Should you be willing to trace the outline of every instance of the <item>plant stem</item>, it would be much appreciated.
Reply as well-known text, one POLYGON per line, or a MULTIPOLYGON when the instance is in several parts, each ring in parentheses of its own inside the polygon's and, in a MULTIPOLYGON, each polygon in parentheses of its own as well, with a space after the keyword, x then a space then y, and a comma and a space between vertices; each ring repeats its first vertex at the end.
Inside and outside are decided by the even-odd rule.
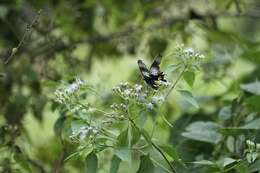
POLYGON ((186 70, 186 69, 189 67, 185 66, 181 73, 179 75, 176 80, 172 86, 166 94, 164 98, 165 101, 169 95, 176 86, 179 81, 181 78, 183 74, 186 70))
MULTIPOLYGON (((167 158, 166 156, 160 148, 152 141, 151 142, 152 146, 160 153, 170 167, 173 173, 177 173, 177 172, 171 163, 167 158)), ((129 116, 129 120, 138 131, 142 134, 140 129, 130 117, 129 116)))

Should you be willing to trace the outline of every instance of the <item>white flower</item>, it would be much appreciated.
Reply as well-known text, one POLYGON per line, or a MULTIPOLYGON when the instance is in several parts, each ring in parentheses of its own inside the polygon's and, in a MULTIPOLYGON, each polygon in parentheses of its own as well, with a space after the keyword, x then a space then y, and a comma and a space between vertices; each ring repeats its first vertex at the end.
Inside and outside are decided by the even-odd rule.
POLYGON ((76 84, 80 85, 84 85, 85 83, 86 82, 79 78, 76 78, 76 84))
POLYGON ((188 54, 193 54, 194 52, 193 48, 188 48, 183 51, 188 54))
POLYGON ((140 92, 142 89, 142 85, 140 85, 136 84, 135 87, 136 92, 140 92))
POLYGON ((98 130, 97 129, 93 129, 93 134, 97 134, 98 132, 98 130))
POLYGON ((74 92, 78 89, 78 85, 75 83, 73 83, 69 85, 65 91, 69 94, 73 93, 74 92))
POLYGON ((166 86, 166 87, 170 85, 171 83, 168 81, 164 82, 166 81, 160 81, 160 85, 165 86, 166 86))
POLYGON ((132 92, 128 89, 127 88, 124 92, 125 95, 129 96, 131 93, 132 92))
POLYGON ((164 97, 162 96, 153 96, 151 99, 152 103, 156 103, 163 102, 164 101, 164 97))
POLYGON ((206 57, 202 54, 201 53, 198 57, 198 58, 203 59, 206 57))
POLYGON ((146 105, 147 109, 152 110, 154 107, 155 106, 151 103, 149 103, 146 105))

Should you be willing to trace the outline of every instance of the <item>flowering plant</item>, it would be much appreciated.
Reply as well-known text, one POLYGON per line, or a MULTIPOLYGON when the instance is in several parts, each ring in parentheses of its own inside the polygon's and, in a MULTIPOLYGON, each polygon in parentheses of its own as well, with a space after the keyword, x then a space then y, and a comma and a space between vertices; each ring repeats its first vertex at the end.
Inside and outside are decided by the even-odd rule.
MULTIPOLYGON (((168 172, 176 172, 175 166, 186 166, 178 156, 173 146, 168 145, 155 139, 153 135, 156 125, 161 119, 170 126, 173 126, 162 113, 162 108, 168 97, 182 77, 188 84, 192 86, 195 78, 195 71, 199 69, 199 65, 204 56, 194 52, 193 49, 177 48, 176 53, 179 62, 174 66, 182 70, 174 70, 178 75, 174 81, 168 82, 161 81, 159 84, 159 89, 155 90, 149 86, 140 84, 121 83, 112 89, 111 100, 115 100, 111 105, 103 110, 98 109, 99 99, 99 95, 89 84, 78 78, 71 84, 61 86, 55 93, 55 99, 59 104, 62 117, 56 122, 56 126, 63 141, 75 144, 78 149, 65 159, 68 160, 75 156, 79 156, 85 158, 87 163, 91 163, 97 164, 97 155, 106 150, 111 150, 113 156, 110 170, 116 172, 121 161, 130 163, 136 157, 140 157, 140 164, 138 170, 141 173, 144 167, 148 165, 150 171, 154 170, 155 166, 168 172), (155 123, 149 132, 146 127, 146 121, 150 116, 155 123), (69 122, 69 127, 62 127, 64 121, 69 122), (155 159, 155 154, 160 156, 155 159), (93 93, 94 97, 89 94, 93 93)), ((188 91, 184 90, 179 91, 190 100, 190 103, 197 105, 196 101, 188 91)))

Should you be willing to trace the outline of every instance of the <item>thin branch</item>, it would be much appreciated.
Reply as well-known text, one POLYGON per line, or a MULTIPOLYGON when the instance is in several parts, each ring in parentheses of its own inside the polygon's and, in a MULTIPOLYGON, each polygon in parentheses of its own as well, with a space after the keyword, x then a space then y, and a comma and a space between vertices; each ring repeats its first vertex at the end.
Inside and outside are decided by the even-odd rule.
POLYGON ((11 54, 6 60, 4 63, 4 64, 8 64, 9 61, 16 55, 18 51, 25 41, 25 40, 31 33, 32 32, 32 28, 38 21, 42 12, 41 8, 37 13, 37 14, 34 18, 32 22, 27 26, 26 30, 23 35, 20 41, 17 46, 13 48, 11 54))

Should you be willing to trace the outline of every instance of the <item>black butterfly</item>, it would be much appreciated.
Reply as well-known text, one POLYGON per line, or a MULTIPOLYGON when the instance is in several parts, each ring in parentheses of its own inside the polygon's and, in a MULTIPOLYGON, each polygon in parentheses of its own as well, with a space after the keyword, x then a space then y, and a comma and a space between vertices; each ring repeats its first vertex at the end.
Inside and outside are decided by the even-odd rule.
POLYGON ((142 60, 138 60, 137 62, 142 76, 146 83, 154 89, 158 89, 161 82, 161 81, 166 82, 167 82, 164 78, 165 74, 164 73, 160 71, 160 67, 159 67, 161 60, 162 56, 160 55, 156 57, 149 70, 148 69, 145 64, 144 64, 142 60))

